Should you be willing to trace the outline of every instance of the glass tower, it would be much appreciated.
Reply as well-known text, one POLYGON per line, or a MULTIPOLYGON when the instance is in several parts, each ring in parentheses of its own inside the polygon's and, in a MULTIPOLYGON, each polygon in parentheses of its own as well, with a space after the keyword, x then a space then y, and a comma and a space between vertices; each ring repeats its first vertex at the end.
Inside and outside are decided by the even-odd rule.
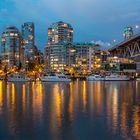
POLYGON ((16 27, 12 26, 11 26, 7 28, 6 29, 2 34, 1 39, 1 48, 2 62, 3 66, 11 67, 14 66, 19 66, 20 63, 23 63, 23 58, 24 52, 22 44, 22 38, 19 31, 16 27))
POLYGON ((57 43, 63 43, 61 42, 66 43, 72 43, 73 41, 73 29, 71 25, 62 21, 58 21, 60 22, 53 23, 48 29, 48 45, 49 45, 57 43))
POLYGON ((23 24, 22 27, 22 32, 21 30, 24 41, 25 53, 25 59, 28 60, 34 60, 34 55, 35 45, 34 47, 35 43, 35 36, 34 29, 35 31, 34 23, 32 22, 27 22, 23 24))

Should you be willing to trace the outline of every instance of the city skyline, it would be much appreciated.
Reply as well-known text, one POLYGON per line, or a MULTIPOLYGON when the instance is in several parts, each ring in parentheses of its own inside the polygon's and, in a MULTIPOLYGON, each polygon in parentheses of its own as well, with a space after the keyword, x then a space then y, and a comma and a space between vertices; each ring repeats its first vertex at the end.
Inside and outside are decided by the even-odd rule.
POLYGON ((125 140, 132 140, 140 138, 140 6, 140 0, 0 0, 0 123, 0 140, 68 140, 125 140))
POLYGON ((36 45, 40 48, 38 49, 44 50, 45 46, 47 43, 47 30, 49 26, 53 23, 61 20, 69 23, 73 26, 74 30, 74 42, 89 42, 93 40, 103 42, 107 42, 111 43, 115 38, 118 41, 124 40, 122 35, 123 31, 126 26, 130 26, 134 27, 140 23, 140 10, 138 6, 140 2, 138 0, 132 1, 130 0, 118 1, 104 0, 106 1, 100 0, 99 1, 85 0, 79 1, 79 0, 68 2, 61 0, 58 5, 56 0, 50 1, 51 0, 44 1, 46 0, 34 1, 34 4, 32 0, 30 2, 27 0, 22 1, 12 0, 2 0, 0 3, 0 33, 2 33, 5 28, 10 25, 14 25, 18 28, 25 22, 34 22, 36 27, 36 45), (26 6, 26 11, 25 9, 26 6))

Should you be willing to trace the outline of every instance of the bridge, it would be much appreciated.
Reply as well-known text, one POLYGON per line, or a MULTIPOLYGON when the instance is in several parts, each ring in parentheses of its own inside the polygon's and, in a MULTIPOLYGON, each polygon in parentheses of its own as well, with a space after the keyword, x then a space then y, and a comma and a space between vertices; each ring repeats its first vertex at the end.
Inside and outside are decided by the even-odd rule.
POLYGON ((109 49, 110 54, 112 57, 115 56, 122 58, 126 58, 136 60, 140 60, 140 33, 135 35, 129 39, 122 42, 114 46, 113 48, 109 49))

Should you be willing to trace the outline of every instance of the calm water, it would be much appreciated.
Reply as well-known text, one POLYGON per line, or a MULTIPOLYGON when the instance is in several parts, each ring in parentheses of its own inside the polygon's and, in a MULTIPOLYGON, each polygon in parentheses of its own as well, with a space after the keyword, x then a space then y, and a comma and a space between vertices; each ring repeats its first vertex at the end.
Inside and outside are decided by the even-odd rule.
POLYGON ((9 83, 7 84, 1 81, 0 82, 0 140, 123 140, 140 139, 140 83, 136 82, 96 82, 76 81, 69 84, 63 83, 43 83, 39 82, 35 83, 9 83))

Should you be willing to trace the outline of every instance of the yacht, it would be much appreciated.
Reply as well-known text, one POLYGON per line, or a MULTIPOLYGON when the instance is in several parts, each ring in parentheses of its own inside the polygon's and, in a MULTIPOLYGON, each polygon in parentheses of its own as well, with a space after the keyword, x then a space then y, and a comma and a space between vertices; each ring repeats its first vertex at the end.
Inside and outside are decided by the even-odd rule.
POLYGON ((69 82, 72 80, 70 79, 65 75, 63 74, 59 74, 53 73, 47 76, 44 76, 40 78, 42 82, 69 82))
POLYGON ((28 82, 30 80, 24 76, 23 76, 19 74, 16 74, 8 78, 8 82, 28 82))
POLYGON ((140 81, 140 77, 139 77, 135 79, 137 80, 135 81, 140 81))
POLYGON ((125 75, 112 74, 108 76, 107 77, 106 75, 104 80, 107 81, 129 81, 131 79, 129 77, 125 75))
POLYGON ((103 81, 104 79, 105 78, 100 75, 96 75, 94 74, 92 75, 87 77, 86 79, 89 81, 103 81))

